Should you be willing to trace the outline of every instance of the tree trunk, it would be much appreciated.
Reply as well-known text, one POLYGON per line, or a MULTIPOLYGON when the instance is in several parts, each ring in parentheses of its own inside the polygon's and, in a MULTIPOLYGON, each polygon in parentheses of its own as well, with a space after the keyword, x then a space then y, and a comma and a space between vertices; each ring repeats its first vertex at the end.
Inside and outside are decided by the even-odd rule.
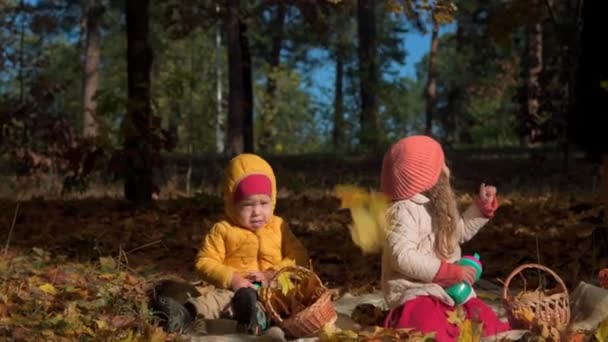
POLYGON ((378 114, 377 86, 379 79, 378 67, 376 61, 376 34, 375 15, 374 11, 375 5, 375 0, 358 0, 358 11, 357 15, 358 29, 358 50, 359 58, 361 115, 360 122, 361 125, 360 140, 362 147, 377 148, 379 143, 380 128, 378 114))
POLYGON ((244 152, 250 153, 254 153, 254 142, 253 119, 253 92, 252 69, 252 65, 248 39, 246 34, 247 30, 246 24, 242 21, 240 21, 240 42, 243 59, 242 63, 243 71, 242 69, 243 87, 243 105, 244 127, 243 132, 244 148, 244 152))
POLYGON ((227 153, 230 157, 244 152, 253 152, 253 96, 251 66, 251 57, 249 51, 248 41, 245 34, 246 27, 239 17, 240 0, 228 0, 228 7, 227 34, 228 56, 229 100, 227 133, 228 139, 227 153))
POLYGON ((98 87, 98 70, 100 59, 100 25, 101 17, 104 11, 104 7, 98 4, 93 4, 88 8, 85 20, 86 35, 85 42, 85 62, 83 82, 83 130, 82 132, 84 137, 95 137, 98 133, 98 125, 96 119, 96 112, 97 102, 94 98, 98 87))
POLYGON ((277 114, 276 97, 276 73, 280 64, 280 55, 282 47, 284 23, 286 13, 285 4, 278 2, 276 10, 276 15, 271 25, 272 44, 268 60, 270 68, 270 72, 267 78, 265 101, 265 105, 263 110, 262 119, 263 124, 261 125, 262 131, 258 143, 261 150, 268 151, 273 149, 275 144, 275 137, 274 120, 277 114))
POLYGON ((524 68, 525 82, 521 106, 522 110, 522 133, 520 137, 522 145, 526 146, 530 146, 536 142, 540 135, 540 130, 538 126, 538 118, 539 114, 541 90, 540 81, 540 75, 543 68, 542 45, 542 26, 539 22, 527 28, 525 33, 526 49, 523 62, 524 68))
POLYGON ((25 44, 25 27, 26 23, 25 16, 25 7, 24 0, 20 0, 19 4, 19 8, 22 14, 20 18, 21 22, 20 29, 19 68, 19 100, 20 104, 24 104, 25 94, 24 89, 25 85, 24 72, 25 64, 24 66, 25 44))
MULTIPOLYGON (((224 118, 223 114, 222 105, 222 73, 220 53, 221 45, 221 23, 216 30, 216 75, 217 81, 216 96, 216 104, 217 108, 216 119, 216 153, 221 156, 225 150, 224 118)), ((216 12, 219 13, 220 9, 219 5, 216 5, 216 12)))
POLYGON ((147 202, 151 199, 155 186, 152 181, 154 150, 150 143, 150 132, 153 128, 151 120, 150 93, 150 74, 153 57, 152 51, 148 42, 148 12, 149 0, 128 0, 126 4, 127 46, 128 102, 124 128, 124 146, 126 163, 125 186, 125 197, 129 200, 139 204, 147 202))
POLYGON ((428 76, 426 90, 426 109, 425 132, 428 135, 432 135, 433 115, 436 97, 436 67, 437 61, 438 39, 439 24, 435 18, 434 13, 432 16, 432 24, 431 47, 429 59, 428 76))

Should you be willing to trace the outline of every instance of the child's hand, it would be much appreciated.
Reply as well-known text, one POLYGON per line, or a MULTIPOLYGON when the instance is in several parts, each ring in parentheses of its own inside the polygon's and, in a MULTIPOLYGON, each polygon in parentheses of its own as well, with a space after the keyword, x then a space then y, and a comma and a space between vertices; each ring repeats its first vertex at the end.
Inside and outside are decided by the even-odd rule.
POLYGON ((497 192, 496 188, 493 186, 487 186, 483 183, 481 183, 479 191, 479 195, 476 201, 478 207, 485 217, 490 218, 494 216, 494 213, 498 207, 497 192))
POLYGON ((262 284, 262 285, 266 285, 268 280, 265 273, 263 272, 256 271, 254 272, 250 272, 244 277, 248 280, 252 282, 258 282, 262 284))
POLYGON ((493 202, 496 198, 497 190, 495 187, 490 185, 486 186, 484 182, 480 186, 479 193, 479 197, 483 204, 489 204, 493 202))
POLYGON ((475 282, 476 272, 474 268, 446 262, 442 261, 440 268, 438 272, 434 277, 433 282, 443 287, 448 287, 458 283, 465 282, 469 284, 473 284, 475 282))
POLYGON ((245 278, 239 274, 235 272, 234 271, 232 278, 230 287, 232 291, 236 292, 238 290, 242 288, 255 288, 251 281, 245 278))
POLYGON ((460 278, 461 276, 461 281, 465 282, 471 285, 475 282, 476 275, 476 271, 473 267, 465 266, 459 266, 461 267, 461 271, 460 278))

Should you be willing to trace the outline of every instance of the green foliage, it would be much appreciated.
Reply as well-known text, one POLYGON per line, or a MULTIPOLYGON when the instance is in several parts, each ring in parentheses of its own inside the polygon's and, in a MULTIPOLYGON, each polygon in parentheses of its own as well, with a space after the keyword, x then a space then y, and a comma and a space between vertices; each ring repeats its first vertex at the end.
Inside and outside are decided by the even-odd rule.
MULTIPOLYGON (((262 132, 269 132, 268 141, 261 141, 268 144, 266 152, 279 153, 297 153, 317 150, 323 141, 322 128, 325 123, 316 119, 312 109, 310 95, 302 90, 300 77, 297 71, 288 69, 283 66, 266 72, 268 77, 272 77, 276 83, 275 105, 271 106, 262 101, 256 101, 255 108, 255 133, 257 137, 262 132), (266 125, 272 123, 270 127, 266 125)), ((256 99, 264 99, 266 83, 257 83, 254 92, 256 99)), ((259 142, 261 137, 255 139, 259 142)))

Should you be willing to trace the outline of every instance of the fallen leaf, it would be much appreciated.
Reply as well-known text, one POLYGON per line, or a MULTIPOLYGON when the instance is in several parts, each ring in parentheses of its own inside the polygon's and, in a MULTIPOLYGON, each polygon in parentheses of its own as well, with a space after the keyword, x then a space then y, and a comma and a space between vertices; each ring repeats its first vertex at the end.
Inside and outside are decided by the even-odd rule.
POLYGON ((121 328, 128 325, 134 321, 134 318, 122 315, 116 315, 118 316, 113 316, 110 320, 110 325, 114 328, 121 328))
POLYGON ((95 320, 95 322, 97 326, 100 330, 109 330, 109 328, 110 328, 108 324, 105 320, 99 319, 97 320, 95 320))
POLYGON ((599 341, 607 341, 608 339, 608 319, 606 319, 599 325, 594 334, 594 337, 599 341))
POLYGON ((53 296, 57 294, 58 292, 55 287, 51 284, 50 283, 46 283, 44 284, 39 286, 39 289, 43 291, 43 292, 53 296))
POLYGON ((481 339, 481 329, 475 325, 479 325, 480 324, 475 324, 470 320, 466 319, 463 323, 459 325, 460 332, 457 341, 460 342, 479 342, 481 339))
POLYGON ((466 317, 463 310, 459 307, 458 306, 455 310, 451 311, 448 312, 448 319, 447 317, 448 322, 452 324, 459 325, 463 323, 466 317))
POLYGON ((0 272, 4 272, 8 270, 9 265, 7 260, 0 260, 0 272))
POLYGON ((167 334, 159 327, 155 327, 150 337, 150 342, 163 342, 166 340, 167 334))
POLYGON ((100 257, 99 260, 100 265, 103 272, 111 272, 116 270, 117 266, 116 262, 113 258, 109 257, 100 257))

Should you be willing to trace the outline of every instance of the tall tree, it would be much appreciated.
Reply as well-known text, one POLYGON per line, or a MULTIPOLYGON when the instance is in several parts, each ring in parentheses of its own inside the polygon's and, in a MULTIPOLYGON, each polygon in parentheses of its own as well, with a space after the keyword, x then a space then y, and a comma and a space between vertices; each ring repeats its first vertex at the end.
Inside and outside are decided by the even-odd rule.
POLYGON ((280 65, 280 58, 284 36, 284 28, 287 6, 284 2, 278 2, 274 11, 274 17, 270 25, 271 45, 267 60, 269 68, 266 77, 267 77, 266 90, 264 98, 264 110, 261 114, 261 119, 263 122, 261 126, 262 130, 259 135, 258 144, 261 149, 266 151, 272 149, 275 143, 275 130, 273 126, 274 117, 277 115, 276 96, 276 80, 280 65))
POLYGON ((101 18, 105 8, 96 0, 87 9, 84 17, 85 39, 85 44, 84 48, 85 52, 83 83, 83 136, 88 137, 92 137, 97 135, 98 127, 96 116, 97 101, 95 97, 98 87, 100 56, 100 34, 101 18))
POLYGON ((540 76, 543 69, 543 31, 542 24, 537 21, 528 24, 525 28, 524 36, 525 46, 524 54, 522 62, 524 81, 521 100, 522 129, 521 140, 522 145, 528 146, 536 142, 540 134, 538 124, 540 113, 541 91, 540 76))
POLYGON ((227 3, 227 29, 228 63, 229 93, 227 139, 227 154, 234 155, 244 152, 253 152, 253 109, 253 97, 251 69, 251 57, 249 51, 249 46, 248 39, 246 35, 246 26, 240 15, 240 0, 229 0, 227 3))
POLYGON ((431 46, 429 54, 428 73, 426 91, 425 90, 426 100, 426 109, 425 132, 428 135, 432 135, 433 115, 436 97, 436 89, 437 65, 438 41, 439 23, 435 16, 435 12, 431 13, 432 23, 431 46))
POLYGON ((376 36, 376 17, 375 12, 376 6, 376 0, 358 0, 357 14, 358 32, 358 50, 359 60, 361 113, 360 120, 360 142, 363 147, 370 148, 377 148, 380 140, 380 128, 378 110, 377 86, 379 81, 379 76, 376 53, 377 53, 376 36))
POLYGON ((159 123, 153 120, 150 102, 150 74, 153 57, 153 53, 148 41, 148 14, 149 0, 130 0, 125 2, 126 9, 127 39, 127 60, 128 92, 127 114, 125 118, 124 129, 124 148, 126 165, 124 190, 126 199, 138 203, 145 203, 152 199, 152 195, 155 190, 155 186, 152 179, 155 157, 152 135, 154 129, 159 123))

